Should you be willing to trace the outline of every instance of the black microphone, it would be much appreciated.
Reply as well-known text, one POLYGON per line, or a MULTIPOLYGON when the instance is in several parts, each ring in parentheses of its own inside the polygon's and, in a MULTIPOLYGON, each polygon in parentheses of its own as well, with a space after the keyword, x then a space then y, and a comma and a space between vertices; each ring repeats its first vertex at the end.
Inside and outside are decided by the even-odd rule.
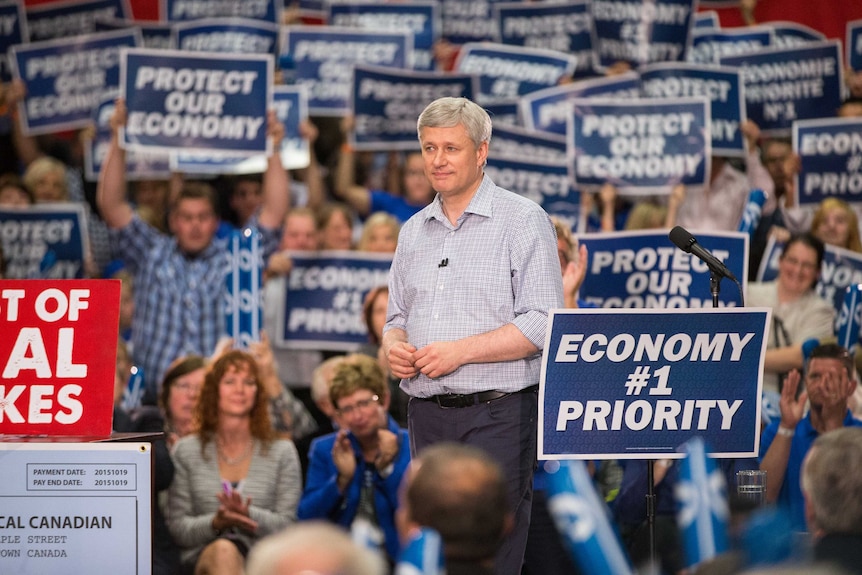
POLYGON ((444 258, 438 265, 438 268, 440 268, 448 266, 448 258, 444 258))
POLYGON ((737 280, 731 271, 726 267, 724 263, 698 244, 696 238, 681 226, 676 226, 669 232, 669 239, 679 248, 687 253, 691 253, 707 264, 711 271, 721 277, 726 277, 736 282, 737 280))

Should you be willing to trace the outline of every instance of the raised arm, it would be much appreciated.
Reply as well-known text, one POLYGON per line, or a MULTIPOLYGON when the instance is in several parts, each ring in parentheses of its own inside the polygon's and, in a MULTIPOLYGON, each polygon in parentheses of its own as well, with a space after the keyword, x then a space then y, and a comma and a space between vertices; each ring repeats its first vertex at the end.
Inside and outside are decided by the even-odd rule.
POLYGON ((126 198, 127 191, 126 172, 126 153, 119 145, 119 128, 125 124, 126 118, 126 111, 124 99, 116 99, 114 112, 111 118, 111 125, 112 137, 98 178, 96 199, 98 208, 102 218, 110 228, 118 229, 124 227, 130 223, 133 217, 133 210, 126 198))
MULTIPOLYGON (((362 216, 366 216, 370 213, 371 205, 371 194, 369 189, 355 183, 355 152, 346 142, 342 147, 338 156, 334 189, 335 195, 346 202, 362 216)), ((342 123, 342 130, 346 138, 353 129, 353 117, 345 117, 342 123)))
POLYGON ((266 228, 275 229, 281 226, 290 204, 289 181, 286 171, 281 163, 280 150, 284 134, 284 126, 276 117, 275 112, 270 110, 267 118, 268 136, 272 138, 273 153, 268 157, 266 170, 263 176, 263 195, 261 211, 258 218, 260 225, 266 228))
POLYGON ((307 207, 314 210, 318 209, 325 203, 326 199, 324 188, 323 178, 315 149, 315 143, 319 134, 317 127, 311 122, 307 120, 300 124, 300 134, 309 142, 309 164, 305 171, 305 177, 304 181, 308 192, 307 207))

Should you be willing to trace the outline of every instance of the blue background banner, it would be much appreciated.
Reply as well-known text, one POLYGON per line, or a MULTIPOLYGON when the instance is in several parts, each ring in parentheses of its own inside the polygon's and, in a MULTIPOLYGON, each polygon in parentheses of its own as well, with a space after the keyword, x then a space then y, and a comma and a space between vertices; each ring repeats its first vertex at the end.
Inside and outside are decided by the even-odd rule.
POLYGON ((690 32, 693 27, 696 0, 657 0, 647 3, 637 0, 592 0, 592 11, 594 26, 593 44, 600 67, 605 68, 617 62, 627 62, 634 67, 657 61, 683 61, 690 42, 690 32))
POLYGON ((89 123, 93 108, 108 95, 117 91, 120 80, 120 53, 122 48, 130 48, 140 45, 140 32, 135 30, 126 30, 74 37, 66 40, 56 40, 13 46, 10 51, 14 76, 23 80, 27 89, 27 97, 19 105, 24 133, 34 135, 84 127, 89 123))
POLYGON ((712 154, 722 156, 745 157, 745 141, 740 126, 745 120, 745 104, 742 92, 740 75, 737 69, 701 66, 683 63, 651 64, 640 70, 642 92, 647 97, 669 98, 706 96, 710 102, 711 121, 710 126, 712 154))
MULTIPOLYGON (((671 243, 665 231, 644 231, 586 234, 580 237, 580 241, 589 249, 589 264, 586 277, 580 291, 580 297, 599 307, 616 308, 707 308, 712 306, 708 266, 694 256, 684 252, 671 243)), ((695 233, 699 244, 721 260, 739 278, 745 278, 748 262, 748 235, 738 232, 695 233)), ((722 282, 719 302, 722 307, 741 305, 738 290, 730 280, 722 282)))
POLYGON ((771 312, 768 308, 702 310, 552 310, 544 350, 540 384, 539 459, 679 458, 678 447, 698 435, 711 445, 716 457, 750 457, 758 454, 760 429, 761 367, 766 346, 765 332, 771 312))
POLYGON ((355 64, 377 65, 381 67, 406 68, 412 57, 412 40, 407 32, 368 32, 350 28, 343 28, 312 26, 288 26, 283 31, 280 53, 292 55, 295 65, 295 83, 306 87, 311 115, 340 116, 349 113, 353 70, 355 64))
POLYGON ((373 67, 357 64, 354 69, 352 96, 352 105, 355 124, 351 142, 357 150, 410 150, 415 151, 419 149, 416 124, 418 116, 431 101, 447 96, 474 99, 476 78, 466 74, 445 74, 373 67))
POLYGON ((38 6, 27 6, 26 11, 27 27, 29 35, 29 41, 33 42, 68 37, 96 32, 96 21, 101 19, 120 18, 131 18, 132 14, 130 8, 124 0, 75 0, 64 2, 55 2, 38 6))
POLYGON ((263 20, 275 24, 280 24, 283 7, 283 0, 160 0, 160 13, 164 19, 174 22, 216 17, 239 17, 263 20))
POLYGON ((835 197, 849 203, 862 203, 862 120, 850 118, 825 118, 823 119, 793 122, 793 150, 800 158, 800 170, 796 177, 796 206, 815 206, 828 197, 835 197))
POLYGON ((709 109, 706 99, 681 98, 654 100, 647 99, 636 101, 593 99, 573 99, 573 111, 567 126, 571 174, 577 187, 592 186, 597 187, 610 182, 620 191, 631 194, 656 193, 669 193, 673 185, 702 185, 706 183, 709 172, 711 142, 708 137, 709 109))
POLYGON ((605 78, 587 79, 531 93, 519 99, 520 112, 525 126, 529 129, 565 136, 567 122, 572 110, 571 100, 578 98, 596 97, 611 98, 638 98, 640 91, 639 74, 632 72, 605 78))
POLYGON ((313 255, 290 252, 294 267, 283 285, 283 294, 279 298, 279 305, 276 343, 282 348, 352 351, 369 341, 362 315, 362 305, 366 293, 375 287, 387 284, 392 255, 324 251, 313 255))
POLYGON ((839 42, 830 41, 808 44, 797 48, 771 49, 745 55, 724 57, 720 61, 722 65, 739 67, 744 84, 744 90, 748 118, 755 122, 765 134, 788 134, 794 120, 812 119, 834 114, 840 105, 843 86, 843 72, 839 42))
POLYGON ((409 66, 415 70, 430 71, 436 68, 432 50, 435 42, 441 37, 441 23, 438 3, 415 0, 408 3, 383 3, 372 1, 329 3, 329 26, 354 27, 376 32, 385 31, 410 32, 414 41, 412 59, 409 66))
POLYGON ((208 54, 196 56, 187 52, 138 49, 125 52, 122 59, 123 66, 121 82, 122 95, 126 100, 128 119, 123 134, 122 143, 130 149, 172 149, 253 155, 257 153, 271 153, 271 143, 267 136, 266 115, 271 103, 273 67, 273 58, 268 55, 208 54))
POLYGON ((536 3, 510 2, 494 4, 493 8, 496 25, 496 41, 508 45, 535 48, 551 49, 574 55, 577 60, 577 72, 592 72, 594 55, 592 44, 592 21, 589 11, 589 3, 585 0, 573 0, 563 3, 558 2, 536 3))

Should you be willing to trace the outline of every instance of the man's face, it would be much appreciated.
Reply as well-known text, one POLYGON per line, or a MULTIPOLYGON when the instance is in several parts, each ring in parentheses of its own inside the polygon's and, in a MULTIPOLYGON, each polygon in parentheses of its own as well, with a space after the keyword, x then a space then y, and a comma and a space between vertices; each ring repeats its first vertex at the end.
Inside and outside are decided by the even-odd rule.
POLYGON ((312 251, 317 249, 318 239, 318 234, 315 221, 310 215, 306 214, 289 214, 285 222, 280 248, 284 250, 305 251, 312 251))
POLYGON ((806 374, 806 388, 809 400, 813 407, 833 407, 846 405, 847 400, 853 392, 855 382, 849 378, 847 371, 841 360, 829 358, 812 358, 809 362, 806 374))
POLYGON ((180 200, 170 216, 171 229, 181 250, 189 255, 196 255, 208 247, 214 236, 218 226, 218 220, 210 202, 202 198, 188 198, 180 200))
POLYGON ((488 145, 485 141, 477 148, 468 135, 464 126, 460 124, 453 127, 426 127, 422 129, 420 140, 424 162, 425 173, 434 190, 445 197, 455 197, 473 192, 480 184, 483 173, 483 167, 487 157, 488 145))
POLYGON ((260 183, 249 180, 242 180, 237 182, 230 196, 230 206, 235 212, 240 223, 245 223, 258 209, 262 202, 262 187, 260 183))
POLYGON ((766 144, 763 154, 763 163, 772 178, 777 189, 783 189, 786 185, 787 179, 784 167, 785 162, 791 152, 791 146, 785 142, 774 141, 766 144))

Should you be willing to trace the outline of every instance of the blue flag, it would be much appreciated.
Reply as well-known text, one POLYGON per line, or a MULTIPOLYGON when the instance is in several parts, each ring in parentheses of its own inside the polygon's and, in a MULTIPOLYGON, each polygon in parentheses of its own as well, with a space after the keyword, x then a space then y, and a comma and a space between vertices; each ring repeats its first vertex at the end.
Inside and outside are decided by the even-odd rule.
POLYGON ((738 228, 738 231, 752 235, 757 228, 760 219, 762 215, 762 208, 766 199, 765 191, 758 189, 754 189, 750 192, 748 201, 738 228))
POLYGON ((260 332, 262 321, 262 277, 263 261, 259 233, 249 228, 232 232, 229 242, 230 252, 229 272, 226 277, 227 298, 226 319, 228 335, 233 338, 236 347, 244 349, 252 342, 260 341, 260 332))
POLYGON ((442 539, 437 531, 425 527, 420 529, 419 533, 410 540, 402 550, 399 557, 394 571, 395 575, 445 575, 442 539))
POLYGON ((561 461, 560 467, 555 471, 549 471, 547 475, 548 503, 549 509, 558 530, 563 536, 571 556, 576 560, 585 573, 612 573, 616 575, 625 575, 633 573, 630 562, 621 545, 618 537, 611 525, 609 511, 595 490, 584 461, 561 461))
POLYGON ((712 459, 707 458, 705 445, 702 439, 695 437, 684 444, 689 456, 681 462, 679 480, 675 490, 677 502, 677 523, 682 536, 688 565, 695 565, 712 558, 728 549, 727 525, 729 514, 727 502, 726 483, 723 475, 712 459))

